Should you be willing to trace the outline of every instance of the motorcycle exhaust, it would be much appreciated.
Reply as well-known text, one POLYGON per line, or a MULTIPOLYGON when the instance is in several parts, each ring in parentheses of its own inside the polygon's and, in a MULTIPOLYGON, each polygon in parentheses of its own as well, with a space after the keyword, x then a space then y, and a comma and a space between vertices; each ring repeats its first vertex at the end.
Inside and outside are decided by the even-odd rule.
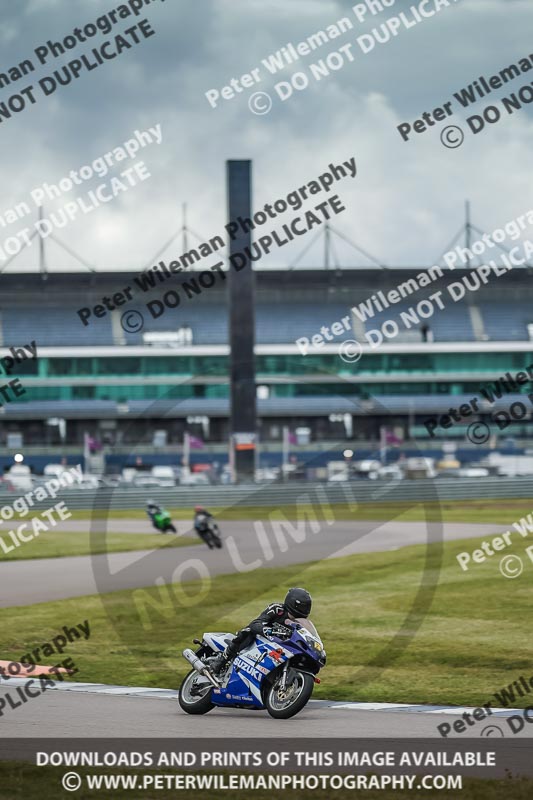
POLYGON ((187 648, 182 653, 183 657, 190 663, 193 668, 209 680, 215 688, 219 688, 220 684, 210 672, 207 667, 196 655, 192 650, 187 648))

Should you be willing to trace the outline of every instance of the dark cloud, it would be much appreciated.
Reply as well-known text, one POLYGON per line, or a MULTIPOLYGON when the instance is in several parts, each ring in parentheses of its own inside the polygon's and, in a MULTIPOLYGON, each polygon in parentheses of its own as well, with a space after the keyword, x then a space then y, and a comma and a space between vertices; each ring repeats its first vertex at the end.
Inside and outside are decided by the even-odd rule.
MULTIPOLYGON (((423 263, 437 255, 460 224, 464 197, 471 198, 477 222, 493 228, 529 207, 529 185, 523 177, 530 169, 531 116, 527 108, 453 152, 443 149, 433 131, 404 144, 395 127, 447 101, 452 93, 482 74, 492 74, 530 52, 529 33, 533 10, 528 3, 515 0, 511 14, 504 0, 464 0, 364 56, 355 46, 356 61, 282 103, 275 93, 273 85, 379 24, 395 9, 359 25, 351 13, 352 2, 264 0, 169 0, 151 5, 145 12, 157 35, 54 93, 19 115, 0 124, 3 210, 18 201, 43 180, 53 182, 125 140, 136 129, 162 124, 163 144, 142 153, 153 178, 115 201, 57 233, 65 242, 102 268, 130 268, 145 264, 180 224, 180 205, 188 200, 190 224, 207 238, 219 232, 225 223, 224 161, 228 158, 253 158, 255 177, 254 195, 258 205, 283 195, 333 162, 356 156, 360 171, 357 180, 341 189, 348 210, 336 225, 389 263, 423 263), (296 44, 344 16, 356 23, 353 30, 272 77, 262 68, 260 89, 270 92, 276 100, 269 116, 254 116, 247 107, 250 89, 212 110, 204 93, 261 66, 262 59, 289 43, 296 44)), ((56 40, 121 4, 107 0, 2 0, 1 72, 20 62, 48 39, 56 40)), ((82 52, 86 45, 34 74, 33 82, 82 52)), ((280 265, 295 257, 303 245, 272 256, 268 263, 280 265)), ((17 268, 37 263, 36 250, 18 258, 17 268)), ((53 249, 53 262, 64 269, 72 260, 53 249)), ((0 103, 24 85, 24 81, 0 91, 0 103)), ((354 261, 349 247, 338 245, 342 262, 354 261)), ((406 14, 413 1, 396 3, 406 14)), ((125 19, 112 34, 129 26, 125 19)))

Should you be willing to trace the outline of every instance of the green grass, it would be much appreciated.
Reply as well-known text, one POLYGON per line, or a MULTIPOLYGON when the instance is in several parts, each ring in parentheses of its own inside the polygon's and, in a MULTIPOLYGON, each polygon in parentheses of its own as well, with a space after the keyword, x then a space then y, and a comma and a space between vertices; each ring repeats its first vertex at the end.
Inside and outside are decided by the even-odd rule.
MULTIPOLYGON (((117 533, 93 534, 92 540, 89 532, 73 532, 49 530, 38 537, 22 544, 8 553, 0 552, 0 561, 38 559, 129 551, 158 549, 164 547, 172 548, 199 544, 199 540, 195 538, 163 534, 127 534, 117 533)), ((7 546, 13 544, 4 531, 0 531, 7 546)))
MULTIPOLYGON (((443 501, 439 504, 382 503, 378 504, 360 504, 356 507, 348 504, 336 504, 331 506, 330 514, 335 521, 356 520, 443 521, 448 522, 494 524, 494 532, 498 532, 499 526, 507 525, 532 512, 533 501, 526 499, 504 499, 500 500, 443 501)), ((6 555, 0 551, 0 560, 57 557, 148 549, 153 549, 160 546, 175 547, 198 544, 198 540, 194 538, 152 534, 142 535, 133 534, 109 533, 90 542, 88 534, 51 531, 6 555)), ((303 504, 298 506, 285 505, 276 507, 247 507, 211 508, 212 512, 221 523, 241 520, 276 519, 302 519, 306 512, 314 512, 320 518, 321 508, 303 504)), ((147 519, 143 508, 106 511, 73 511, 71 518, 75 520, 126 519, 147 519)), ((177 520, 192 520, 191 510, 187 508, 175 508, 170 510, 172 517, 177 520)))
MULTIPOLYGON (((355 507, 348 504, 336 504, 331 506, 330 514, 335 521, 354 520, 442 521, 446 522, 494 524, 494 532, 498 532, 499 526, 507 525, 532 512, 533 501, 526 499, 504 499, 498 500, 444 501, 440 504, 404 503, 359 504, 355 507)), ((172 538, 167 536, 112 533, 90 543, 87 534, 75 534, 51 531, 6 555, 0 552, 0 560, 57 557, 155 548, 161 546, 176 547, 199 543, 195 538, 187 537, 172 538)), ((320 507, 302 504, 273 507, 247 507, 211 508, 212 512, 221 523, 242 520, 275 519, 302 519, 306 512, 313 512, 320 518, 322 514, 320 507)), ((145 509, 116 509, 107 511, 73 511, 71 518, 76 520, 127 519, 146 519, 145 509)), ((193 520, 190 508, 174 508, 169 510, 175 520, 193 520)))
MULTIPOLYGON (((394 519, 399 516, 408 521, 422 521, 426 519, 467 523, 472 522, 509 524, 533 510, 533 500, 528 498, 518 499, 484 499, 464 501, 443 501, 439 503, 391 503, 359 504, 355 507, 349 504, 336 504, 331 506, 336 520, 381 520, 394 519)), ((297 507, 293 505, 267 506, 254 506, 210 507, 211 512, 221 521, 266 519, 272 515, 283 515, 290 519, 301 517, 305 510, 310 510, 312 506, 303 504, 297 507)), ((107 511, 100 510, 90 511, 72 511, 72 519, 111 518, 146 518, 144 509, 115 509, 107 511)), ((176 507, 169 510, 174 519, 192 519, 193 513, 191 508, 176 507)), ((357 484, 353 492, 357 495, 357 484)))
MULTIPOLYGON (((283 796, 291 800, 343 800, 364 796, 366 800, 399 800, 415 796, 421 800, 438 796, 439 800, 489 800, 528 800, 533 796, 533 781, 529 779, 482 780, 464 778, 461 792, 444 790, 432 792, 427 791, 421 792, 390 790, 372 790, 358 792, 354 790, 284 790, 283 796)), ((97 797, 102 797, 101 791, 89 791, 84 784, 80 790, 74 793, 62 791, 61 780, 68 768, 41 768, 28 764, 0 762, 0 799, 5 800, 65 800, 74 796, 80 800, 92 800, 97 797)), ((252 791, 223 791, 217 792, 195 789, 192 794, 172 789, 164 789, 151 792, 145 790, 142 797, 170 800, 181 796, 198 800, 249 800, 253 796, 254 800, 270 800, 277 796, 270 791, 259 789, 252 791)), ((117 770, 76 768, 76 772, 83 776, 90 774, 135 774, 134 770, 117 770)), ((116 789, 106 796, 119 800, 130 800, 142 796, 130 790, 116 789)), ((182 772, 162 767, 156 774, 187 774, 182 772)), ((154 770, 140 770, 139 774, 153 774, 154 770)), ((63 746, 61 750, 68 750, 68 744, 63 746)))
MULTIPOLYGON (((439 546, 414 546, 383 553, 371 553, 294 566, 212 577, 186 584, 117 592, 25 607, 0 609, 0 652, 3 658, 20 658, 28 648, 52 637, 61 627, 89 619, 92 631, 90 640, 74 644, 67 650, 80 670, 75 680, 176 688, 188 667, 179 652, 205 630, 238 630, 268 603, 282 597, 290 585, 306 585, 314 597, 313 619, 321 632, 328 655, 328 665, 321 673, 322 683, 316 687, 315 696, 324 698, 417 703, 476 705, 490 701, 493 693, 519 677, 532 675, 530 638, 533 565, 527 558, 522 576, 510 581, 500 574, 496 557, 463 573, 454 557, 460 551, 473 549, 481 539, 446 543, 441 568, 439 546), (422 580, 426 586, 422 600, 415 598, 422 580)), ((522 554, 527 542, 520 542, 504 552, 522 554)), ((527 706, 533 696, 518 697, 515 706, 527 706)))

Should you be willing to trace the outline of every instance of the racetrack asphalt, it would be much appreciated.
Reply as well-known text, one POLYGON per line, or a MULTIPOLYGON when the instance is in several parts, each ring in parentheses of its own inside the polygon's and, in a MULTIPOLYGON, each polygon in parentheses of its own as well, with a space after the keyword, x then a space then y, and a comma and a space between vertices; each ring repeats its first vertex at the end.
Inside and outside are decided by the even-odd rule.
MULTIPOLYGON (((259 567, 272 567, 316 561, 359 553, 394 550, 409 545, 422 544, 442 538, 448 541, 498 533, 505 525, 445 523, 406 522, 393 521, 340 521, 320 524, 317 529, 308 524, 294 527, 292 534, 286 529, 276 528, 272 522, 262 521, 262 545, 253 521, 226 522, 221 526, 225 545, 222 550, 210 550, 202 543, 189 547, 133 551, 98 555, 0 562, 0 607, 11 607, 74 597, 153 585, 156 579, 169 573, 169 565, 180 573, 186 562, 200 560, 210 575, 227 574, 259 567)), ((114 519, 107 522, 107 531, 130 531, 145 524, 141 520, 114 519)), ((89 530, 90 521, 77 521, 77 525, 89 530)), ((190 579, 198 578, 198 572, 192 572, 190 579)), ((190 532, 190 523, 187 528, 179 533, 190 532)))
MULTIPOLYGON (((27 737, 48 738, 52 731, 54 736, 64 738, 125 738, 177 737, 182 738, 226 738, 315 737, 324 739, 335 738, 443 738, 436 727, 444 722, 451 724, 461 718, 462 708, 455 713, 433 710, 410 712, 399 709, 358 710, 354 704, 313 700, 295 717, 285 721, 275 720, 265 711, 252 711, 245 709, 214 709, 203 716, 191 716, 182 711, 176 699, 97 694, 81 691, 50 690, 16 709, 6 710, 2 722, 2 735, 10 738, 27 737)), ((476 725, 463 734, 450 733, 448 738, 496 735, 493 729, 498 728, 503 736, 512 736, 504 717, 493 717, 476 725)), ((530 737, 529 724, 517 736, 530 737)), ((9 688, 0 685, 0 699, 9 688)))

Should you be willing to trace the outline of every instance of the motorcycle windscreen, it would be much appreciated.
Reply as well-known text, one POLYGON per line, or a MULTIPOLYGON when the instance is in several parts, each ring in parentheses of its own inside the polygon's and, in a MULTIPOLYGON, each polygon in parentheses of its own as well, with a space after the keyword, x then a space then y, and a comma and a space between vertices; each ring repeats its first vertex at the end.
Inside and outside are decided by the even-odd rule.
POLYGON ((309 618, 296 618, 294 621, 306 629, 312 635, 319 639, 320 637, 315 626, 309 618))

